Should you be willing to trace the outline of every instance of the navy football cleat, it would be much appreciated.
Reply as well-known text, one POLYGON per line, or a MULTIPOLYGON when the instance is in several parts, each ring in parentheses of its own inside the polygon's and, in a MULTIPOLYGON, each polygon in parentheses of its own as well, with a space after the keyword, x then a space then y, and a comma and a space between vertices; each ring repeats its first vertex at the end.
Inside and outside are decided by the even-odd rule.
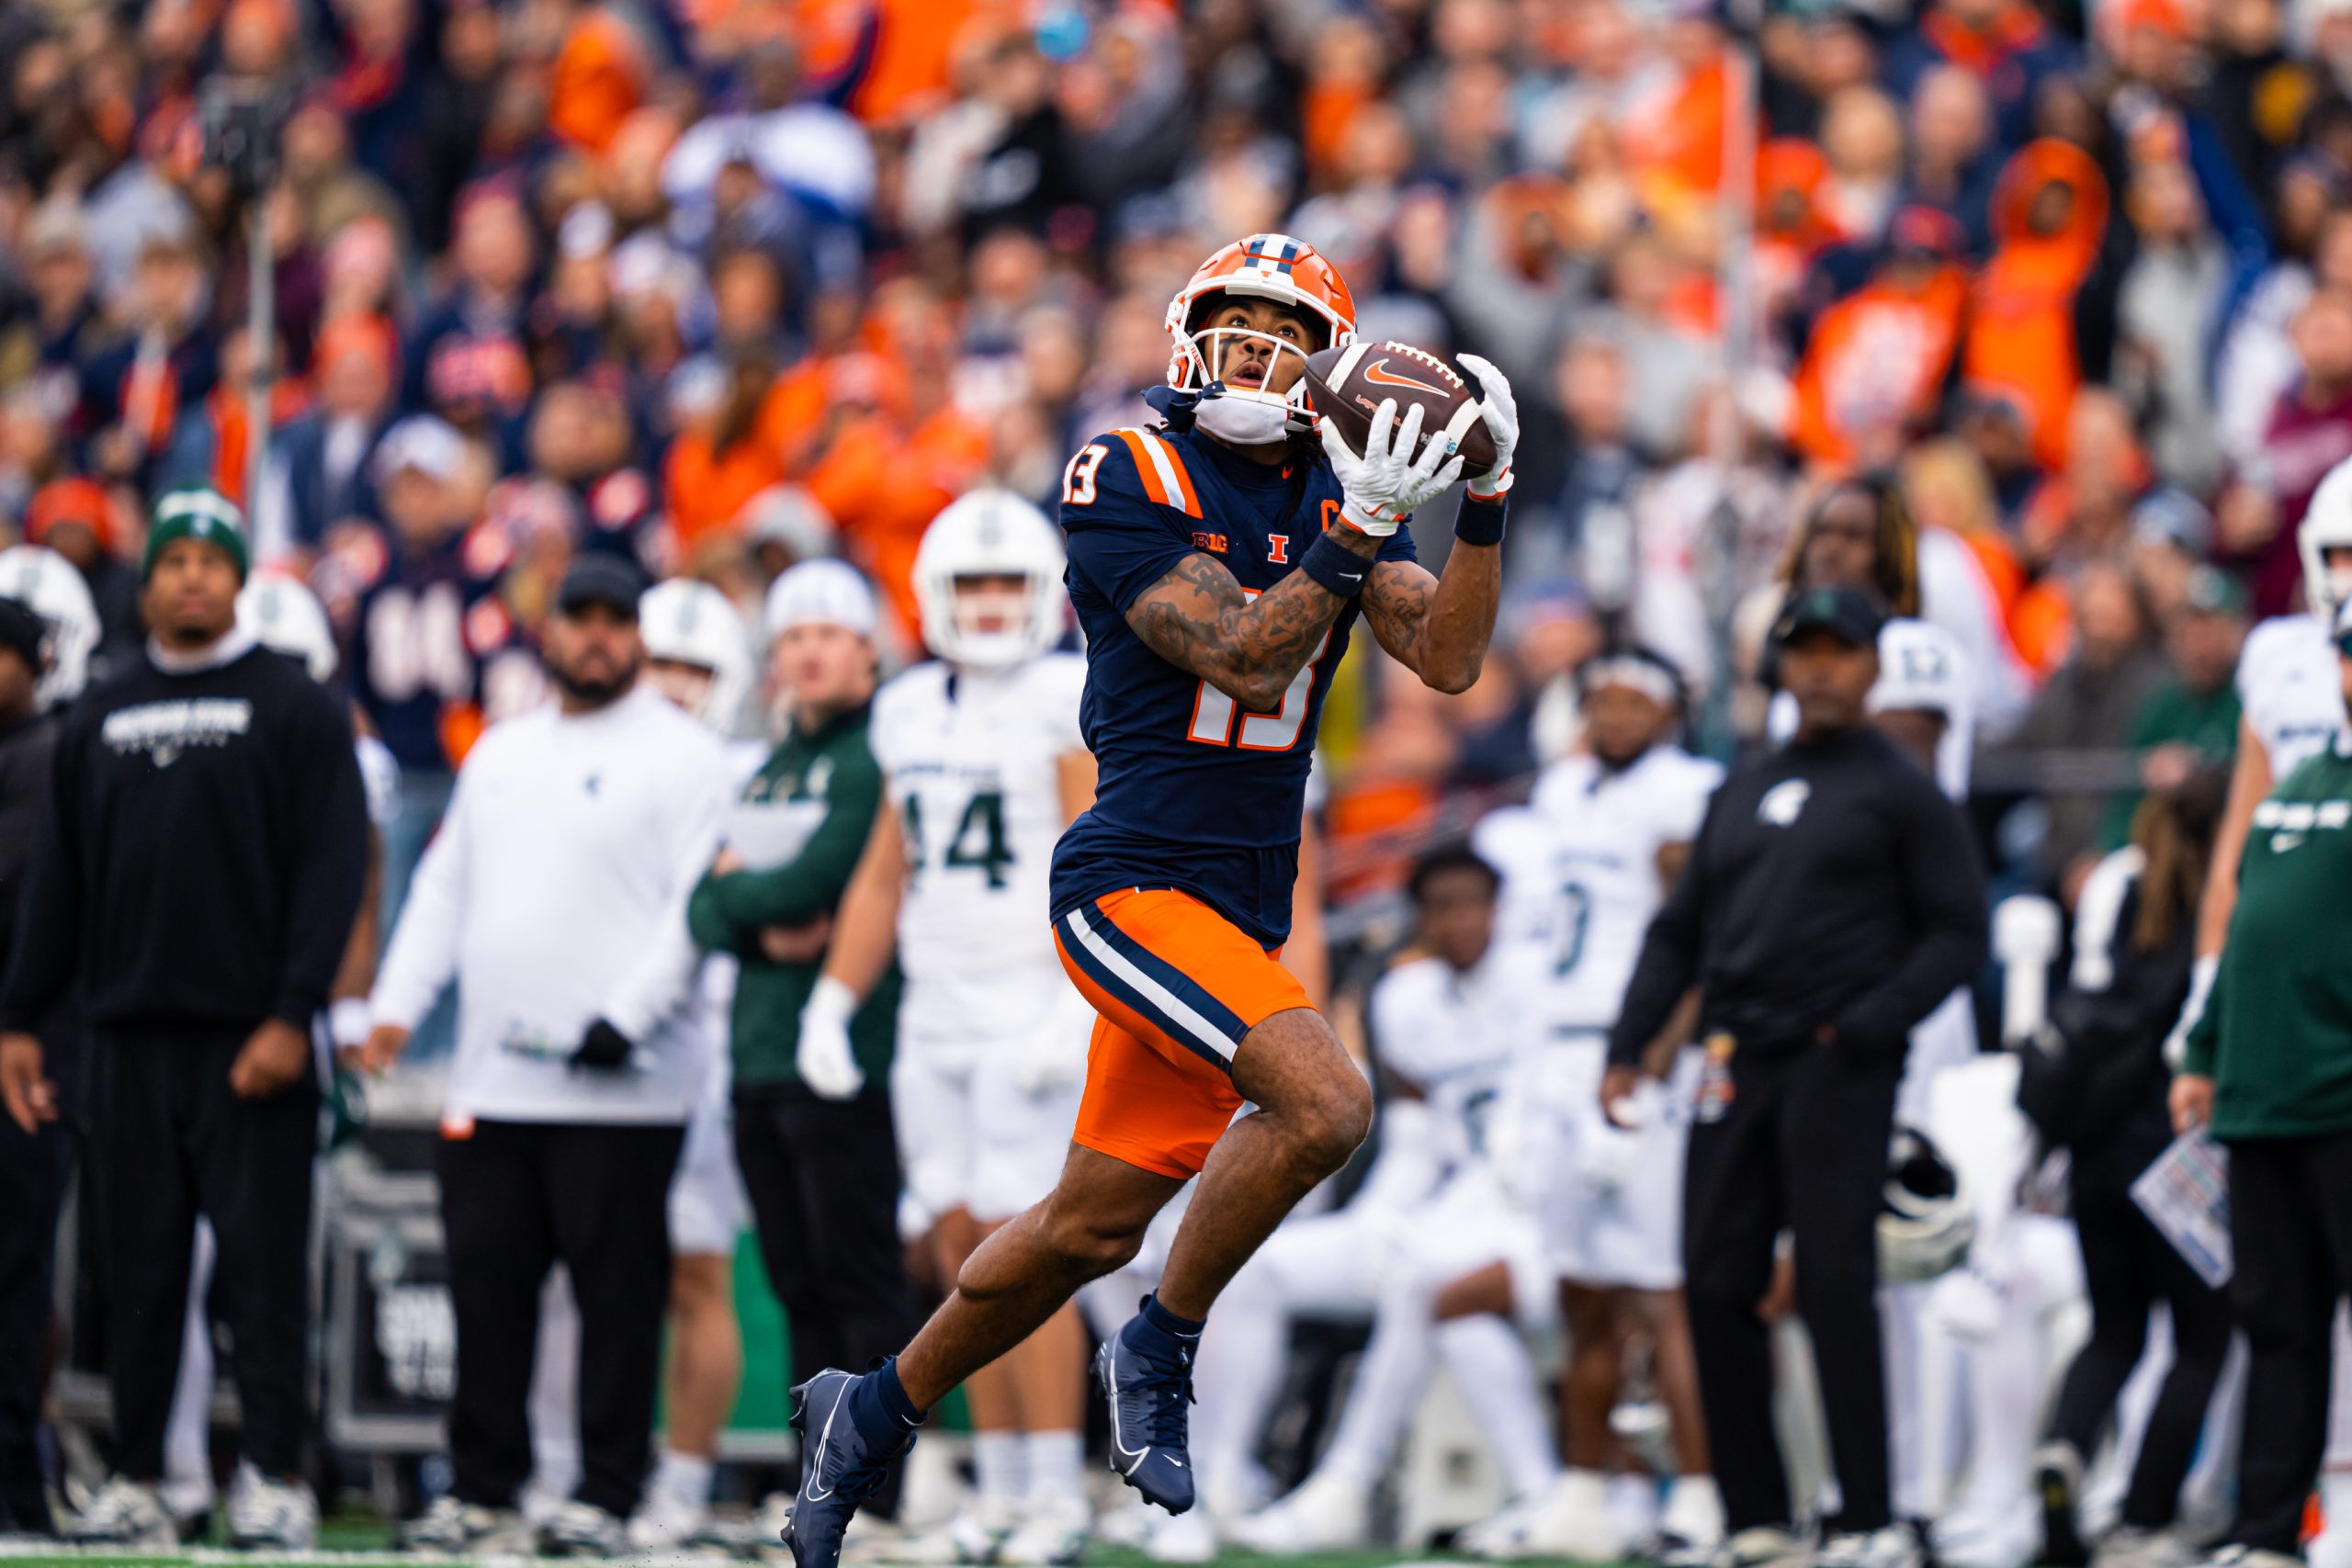
POLYGON ((1094 1359, 1093 1372, 1110 1404, 1112 1467, 1148 1500, 1176 1515, 1185 1512, 1194 1502, 1195 1486, 1187 1451, 1188 1405, 1193 1402, 1192 1362, 1198 1338, 1178 1337, 1157 1327, 1139 1314, 1102 1344, 1094 1359))
POLYGON ((844 1534, 858 1506, 883 1487, 892 1465, 913 1446, 915 1434, 911 1428, 880 1441, 860 1429, 851 1409, 852 1396, 863 1380, 846 1371, 827 1369, 792 1391, 797 1406, 790 1422, 802 1437, 802 1480, 782 1538, 798 1568, 834 1568, 840 1558, 844 1534))

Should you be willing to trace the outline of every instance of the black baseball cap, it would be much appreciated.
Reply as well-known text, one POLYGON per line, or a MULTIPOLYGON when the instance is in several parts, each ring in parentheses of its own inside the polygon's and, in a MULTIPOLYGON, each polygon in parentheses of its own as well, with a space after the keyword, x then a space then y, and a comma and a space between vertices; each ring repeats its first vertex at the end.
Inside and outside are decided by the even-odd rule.
POLYGON ((1852 647, 1874 646, 1887 617, 1878 598, 1860 588, 1839 586, 1797 589, 1785 603, 1771 629, 1770 643, 1777 650, 1811 631, 1824 631, 1852 647))
POLYGON ((569 614, 591 604, 604 605, 633 622, 638 616, 639 600, 647 587, 643 574, 632 563, 609 553, 589 552, 575 558, 561 581, 555 604, 559 613, 569 614))

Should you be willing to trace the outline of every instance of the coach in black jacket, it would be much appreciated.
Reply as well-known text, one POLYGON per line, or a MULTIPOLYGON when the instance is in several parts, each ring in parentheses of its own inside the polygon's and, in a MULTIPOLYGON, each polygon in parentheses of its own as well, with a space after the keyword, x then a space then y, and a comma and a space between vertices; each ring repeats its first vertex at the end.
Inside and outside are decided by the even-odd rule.
POLYGON ((13 1119, 27 1129, 56 1112, 36 1028, 69 987, 83 999, 91 1037, 89 1167, 98 1192, 118 1472, 68 1531, 94 1540, 155 1542, 171 1532, 153 1495, 180 1354, 194 1219, 209 1217, 220 1247, 217 1297, 232 1334, 245 1454, 261 1478, 231 1499, 232 1541, 298 1549, 315 1528, 315 1510, 298 1481, 304 1428, 310 1206, 319 1097, 310 1025, 324 1005, 360 900, 368 841, 364 798, 346 714, 322 686, 235 628, 234 599, 246 570, 241 514, 224 497, 201 490, 168 492, 157 505, 143 569, 142 606, 154 634, 140 664, 86 695, 67 717, 57 745, 49 824, 37 845, 0 1013, 0 1092, 13 1119))
POLYGON ((1611 1040, 1603 1105, 1613 1109, 1632 1089, 1638 1059, 1690 987, 1699 987, 1708 1055, 1688 1150, 1683 1241, 1689 1308, 1706 1418, 1736 1562, 1766 1562, 1803 1554, 1770 1416, 1770 1345, 1758 1305, 1769 1292, 1777 1234, 1793 1232, 1797 1305, 1814 1341, 1843 1510, 1817 1557, 1825 1568, 1901 1568, 1917 1558, 1907 1532, 1890 1528, 1886 1415, 1878 1317, 1875 1236, 1896 1091, 1910 1029, 1984 963, 1988 919, 1982 873, 1962 820, 1934 782, 1866 718, 1883 610, 1860 589, 1815 588, 1798 592, 1772 628, 1782 683, 1799 704, 1800 728, 1788 748, 1735 772, 1714 795, 1684 873, 1652 925, 1611 1040))

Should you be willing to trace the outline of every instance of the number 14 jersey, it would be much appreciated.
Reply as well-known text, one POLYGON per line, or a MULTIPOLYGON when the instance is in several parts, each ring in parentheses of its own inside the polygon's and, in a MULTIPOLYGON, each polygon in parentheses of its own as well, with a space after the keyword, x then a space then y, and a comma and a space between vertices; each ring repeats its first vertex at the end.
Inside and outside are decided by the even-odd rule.
MULTIPOLYGON (((1081 447, 1066 468, 1059 516, 1068 534, 1068 586, 1089 646, 1083 729, 1101 769, 1096 805, 1065 836, 1055 864, 1053 912, 1057 919, 1080 904, 1124 887, 1173 888, 1196 897, 1268 948, 1287 939, 1300 823, 1319 712, 1361 611, 1349 604, 1272 713, 1243 713, 1226 694, 1161 657, 1125 623, 1132 604, 1191 554, 1216 559, 1253 598, 1288 577, 1319 533, 1340 516, 1340 486, 1318 450, 1308 449, 1303 468, 1258 463, 1199 433, 1127 429, 1103 433, 1081 447)), ((1382 545, 1379 559, 1414 559, 1411 537, 1401 530, 1382 545)))
POLYGON ((909 670, 882 688, 873 705, 868 739, 885 777, 888 806, 898 814, 910 873, 898 922, 899 957, 906 979, 899 1033, 908 1047, 945 1047, 1023 1031, 1069 992, 1045 918, 1054 843, 1063 823, 1058 760, 1083 748, 1077 719, 1085 663, 1075 655, 1051 652, 1003 671, 966 672, 936 660, 909 670))

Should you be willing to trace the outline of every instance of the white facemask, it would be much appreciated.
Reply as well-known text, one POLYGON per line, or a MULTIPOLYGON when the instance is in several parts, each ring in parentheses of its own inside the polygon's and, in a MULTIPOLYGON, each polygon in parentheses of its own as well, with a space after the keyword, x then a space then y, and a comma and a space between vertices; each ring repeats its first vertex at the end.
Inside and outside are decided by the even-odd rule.
POLYGON ((1271 445, 1286 437, 1289 412, 1285 407, 1253 398, 1227 395, 1205 398, 1196 406, 1194 416, 1199 428, 1229 443, 1245 446, 1271 445))

